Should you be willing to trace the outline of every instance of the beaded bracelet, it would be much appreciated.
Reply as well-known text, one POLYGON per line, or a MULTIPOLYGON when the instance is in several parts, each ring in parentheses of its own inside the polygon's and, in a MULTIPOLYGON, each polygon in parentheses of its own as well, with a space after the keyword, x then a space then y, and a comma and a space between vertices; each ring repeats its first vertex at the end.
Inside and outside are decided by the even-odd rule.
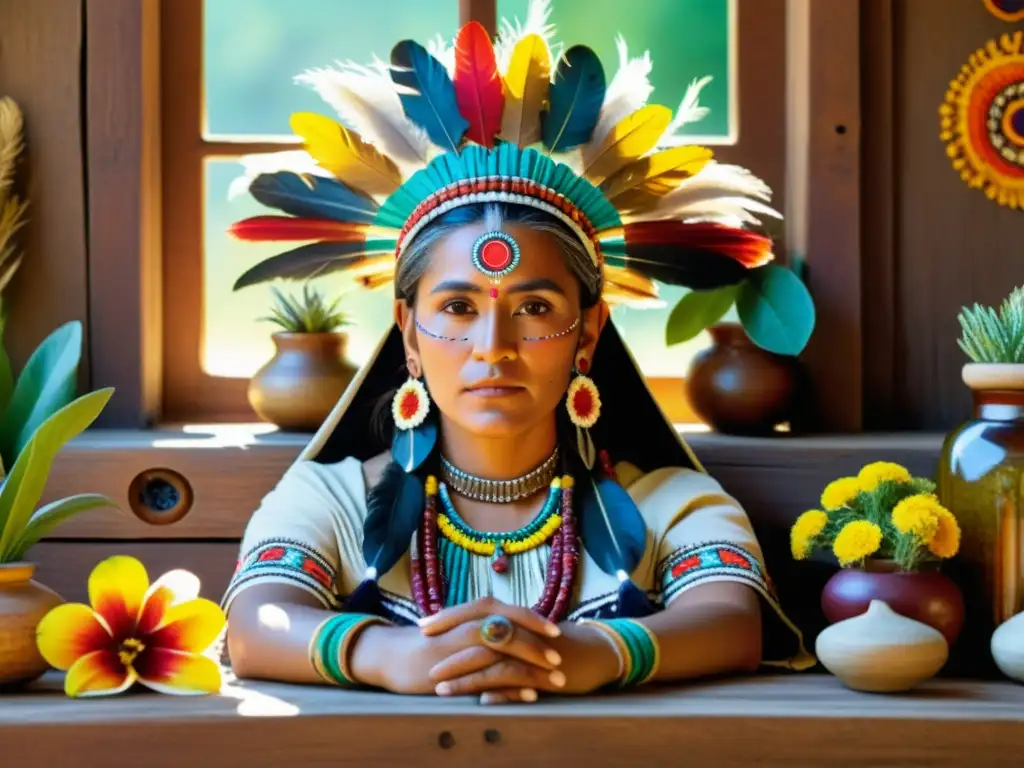
POLYGON ((309 644, 309 657, 312 667, 325 682, 335 685, 353 687, 359 685, 352 674, 348 664, 349 653, 354 642, 361 630, 372 624, 388 624, 386 620, 370 614, 352 613, 341 613, 325 619, 314 632, 309 644))
POLYGON ((631 619, 584 620, 578 623, 599 629, 610 641, 615 648, 620 661, 619 687, 630 687, 645 684, 653 678, 660 665, 660 646, 654 633, 642 623, 631 619))

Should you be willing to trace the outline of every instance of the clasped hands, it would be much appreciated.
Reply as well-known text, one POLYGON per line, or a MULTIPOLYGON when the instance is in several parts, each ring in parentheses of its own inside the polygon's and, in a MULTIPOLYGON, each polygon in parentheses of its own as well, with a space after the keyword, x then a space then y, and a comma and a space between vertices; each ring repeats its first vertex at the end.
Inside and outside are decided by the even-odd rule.
POLYGON ((583 693, 595 690, 615 680, 619 674, 619 659, 612 645, 595 629, 570 623, 555 625, 527 608, 506 604, 494 598, 484 598, 473 602, 451 607, 421 620, 418 627, 390 628, 389 658, 383 678, 384 687, 395 692, 447 696, 479 694, 482 704, 492 704, 537 701, 538 692, 583 693), (505 642, 490 642, 481 629, 487 618, 502 615, 515 627, 511 638, 505 642))

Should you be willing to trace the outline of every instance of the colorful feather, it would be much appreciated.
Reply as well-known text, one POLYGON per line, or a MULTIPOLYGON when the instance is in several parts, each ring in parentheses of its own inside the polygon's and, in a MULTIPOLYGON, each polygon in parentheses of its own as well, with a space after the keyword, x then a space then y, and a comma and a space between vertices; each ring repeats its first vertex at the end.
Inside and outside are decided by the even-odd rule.
POLYGON ((392 443, 391 452, 393 460, 401 466, 405 472, 412 472, 419 468, 434 450, 438 435, 438 426, 435 420, 429 418, 419 426, 413 429, 395 429, 392 443))
POLYGON ((647 546, 647 529, 642 516, 628 492, 617 483, 606 477, 591 477, 582 479, 578 486, 581 496, 580 533, 585 550, 603 572, 612 575, 631 574, 641 562, 647 546))
MULTIPOLYGON (((770 199, 771 191, 765 183, 745 169, 732 165, 725 165, 711 161, 697 174, 682 181, 677 188, 660 198, 654 207, 644 211, 635 217, 649 220, 694 218, 697 211, 725 198, 737 200, 752 211, 762 208, 758 201, 770 199)), ((770 215, 777 215, 776 211, 771 210, 770 215)))
POLYGON ((264 260, 243 273, 235 282, 233 291, 275 279, 309 279, 345 269, 372 255, 394 252, 394 241, 379 240, 364 242, 322 242, 307 244, 264 260))
POLYGON ((232 200, 249 191, 251 183, 260 175, 287 171, 301 175, 311 175, 330 177, 330 173, 318 164, 314 158, 305 150, 285 150, 287 151, 251 154, 239 157, 238 161, 243 167, 243 173, 231 182, 228 192, 228 200, 232 200))
POLYGON ((378 206, 372 199, 334 179, 298 175, 287 171, 259 175, 250 186, 250 193, 256 201, 267 207, 279 210, 290 215, 307 218, 326 218, 338 221, 372 223, 376 217, 378 206))
POLYGON ((363 527, 362 551, 366 565, 380 575, 387 573, 406 553, 419 524, 425 505, 425 491, 422 481, 414 474, 406 473, 400 465, 391 461, 385 469, 381 480, 369 493, 367 499, 367 517, 363 527))
POLYGON ((696 176, 713 157, 712 150, 695 146, 682 146, 668 149, 634 161, 603 182, 600 187, 609 200, 613 202, 620 211, 644 211, 655 207, 661 198, 675 189, 686 180, 696 176))
POLYGON ((690 249, 697 249, 714 252, 727 256, 748 270, 768 263, 773 259, 772 240, 767 236, 754 232, 708 223, 688 223, 673 221, 657 222, 641 222, 626 224, 624 228, 625 238, 628 248, 641 245, 657 245, 661 244, 690 249))
POLYGON ((227 232, 238 239, 245 241, 288 241, 321 240, 335 242, 365 242, 368 236, 397 238, 398 232, 394 230, 358 222, 341 222, 336 220, 269 215, 258 215, 241 220, 229 226, 227 232))
POLYGON ((619 56, 619 67, 608 87, 591 142, 598 143, 603 141, 611 130, 622 120, 646 105, 653 88, 648 80, 652 65, 649 52, 645 51, 643 57, 629 59, 627 44, 621 34, 615 39, 619 56))
POLYGON ((691 82, 677 111, 673 120, 660 139, 659 143, 669 143, 676 135, 677 131, 683 126, 703 119, 710 112, 708 108, 699 106, 698 100, 701 90, 714 79, 709 75, 691 82))
POLYGON ((413 40, 404 40, 395 45, 391 53, 391 78, 399 88, 399 99, 408 118, 424 129, 432 141, 446 151, 457 152, 469 124, 459 111, 454 84, 444 66, 421 45, 413 40))
POLYGON ((490 148, 494 146, 496 136, 501 127, 504 96, 501 78, 498 73, 493 46, 486 30, 478 22, 472 21, 460 28, 455 45, 455 66, 454 85, 459 112, 470 122, 465 135, 468 139, 482 146, 490 148))
POLYGON ((664 307, 665 302, 659 298, 659 291, 657 286, 649 277, 635 270, 615 267, 605 264, 603 269, 604 285, 602 292, 602 298, 610 305, 621 305, 640 309, 664 307))
POLYGON ((552 40, 556 30, 555 25, 548 23, 551 12, 551 0, 529 0, 526 22, 521 24, 517 17, 514 24, 505 19, 500 22, 496 41, 494 47, 500 73, 507 73, 515 49, 525 37, 535 35, 543 39, 549 62, 557 53, 552 40))
POLYGON ((355 131, 367 142, 404 169, 404 176, 430 161, 433 151, 426 133, 406 117, 395 83, 391 79, 387 65, 378 61, 372 69, 349 62, 340 65, 340 69, 326 69, 310 70, 297 77, 295 81, 312 86, 323 99, 337 111, 343 123, 355 131))
POLYGON ((552 152, 563 152, 586 143, 591 139, 605 95, 605 77, 600 60, 592 50, 585 46, 574 46, 566 51, 559 61, 554 80, 549 89, 549 109, 542 114, 542 137, 545 146, 552 152))
POLYGON ((671 110, 661 105, 648 105, 622 119, 599 144, 591 142, 583 147, 584 174, 593 184, 598 184, 619 171, 628 164, 639 159, 655 148, 658 140, 672 120, 671 110))
POLYGON ((548 46, 539 35, 532 34, 525 37, 514 47, 504 81, 505 106, 502 114, 501 139, 522 147, 526 147, 541 140, 541 112, 550 87, 550 62, 548 46))
POLYGON ((318 163, 336 177, 344 179, 346 184, 370 196, 391 194, 401 185, 402 178, 397 166, 374 147, 364 142, 360 136, 329 118, 313 113, 301 112, 291 115, 290 124, 293 131, 303 139, 305 148, 318 163))

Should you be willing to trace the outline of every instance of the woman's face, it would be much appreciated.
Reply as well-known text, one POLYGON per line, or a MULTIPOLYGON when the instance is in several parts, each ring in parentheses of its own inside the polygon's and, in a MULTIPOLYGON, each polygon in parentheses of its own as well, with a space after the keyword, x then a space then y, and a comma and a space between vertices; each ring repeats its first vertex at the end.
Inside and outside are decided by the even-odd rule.
POLYGON ((395 308, 412 369, 424 375, 433 403, 447 419, 472 433, 496 437, 519 434, 551 416, 566 392, 578 351, 590 360, 606 313, 603 303, 581 313, 579 283, 566 264, 555 236, 524 224, 506 223, 501 230, 514 238, 520 248, 520 264, 498 283, 497 299, 492 296, 493 281, 473 265, 472 252, 475 241, 488 231, 484 222, 466 225, 445 235, 432 247, 427 268, 419 283, 413 310, 400 300, 395 308))

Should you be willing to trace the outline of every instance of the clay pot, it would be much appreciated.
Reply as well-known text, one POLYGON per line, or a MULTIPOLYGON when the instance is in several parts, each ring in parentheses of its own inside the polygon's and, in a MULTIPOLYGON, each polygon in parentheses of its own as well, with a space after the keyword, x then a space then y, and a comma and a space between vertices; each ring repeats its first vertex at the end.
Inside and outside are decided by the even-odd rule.
POLYGON ((50 667, 39 652, 36 642, 36 630, 39 623, 50 610, 64 602, 63 598, 52 590, 32 580, 35 564, 21 563, 0 564, 0 688, 15 687, 27 684, 39 678, 50 667))
POLYGON ((801 373, 798 361, 792 357, 776 355, 753 344, 740 324, 724 323, 707 328, 713 343, 694 357, 686 377, 687 394, 694 412, 707 424, 718 432, 745 435, 770 434, 778 424, 791 421, 794 417, 800 387, 801 373))
POLYGON ((816 639, 815 652, 822 664, 849 688, 871 692, 893 692, 909 690, 937 674, 948 660, 949 650, 943 635, 930 626, 895 613, 884 601, 872 600, 866 612, 859 616, 836 623, 822 631, 816 639))
POLYGON ((826 584, 822 592, 821 603, 824 615, 830 622, 835 623, 863 614, 874 599, 883 601, 899 614, 931 626, 942 634, 949 646, 953 646, 963 626, 965 606, 961 590, 950 578, 934 569, 912 572, 900 572, 892 561, 867 560, 864 570, 850 568, 838 571, 826 584))
POLYGON ((261 418, 285 430, 300 431, 315 431, 323 422, 356 374, 357 368, 345 360, 346 333, 299 333, 281 332, 272 335, 277 353, 251 379, 248 389, 248 399, 253 408, 261 418))

